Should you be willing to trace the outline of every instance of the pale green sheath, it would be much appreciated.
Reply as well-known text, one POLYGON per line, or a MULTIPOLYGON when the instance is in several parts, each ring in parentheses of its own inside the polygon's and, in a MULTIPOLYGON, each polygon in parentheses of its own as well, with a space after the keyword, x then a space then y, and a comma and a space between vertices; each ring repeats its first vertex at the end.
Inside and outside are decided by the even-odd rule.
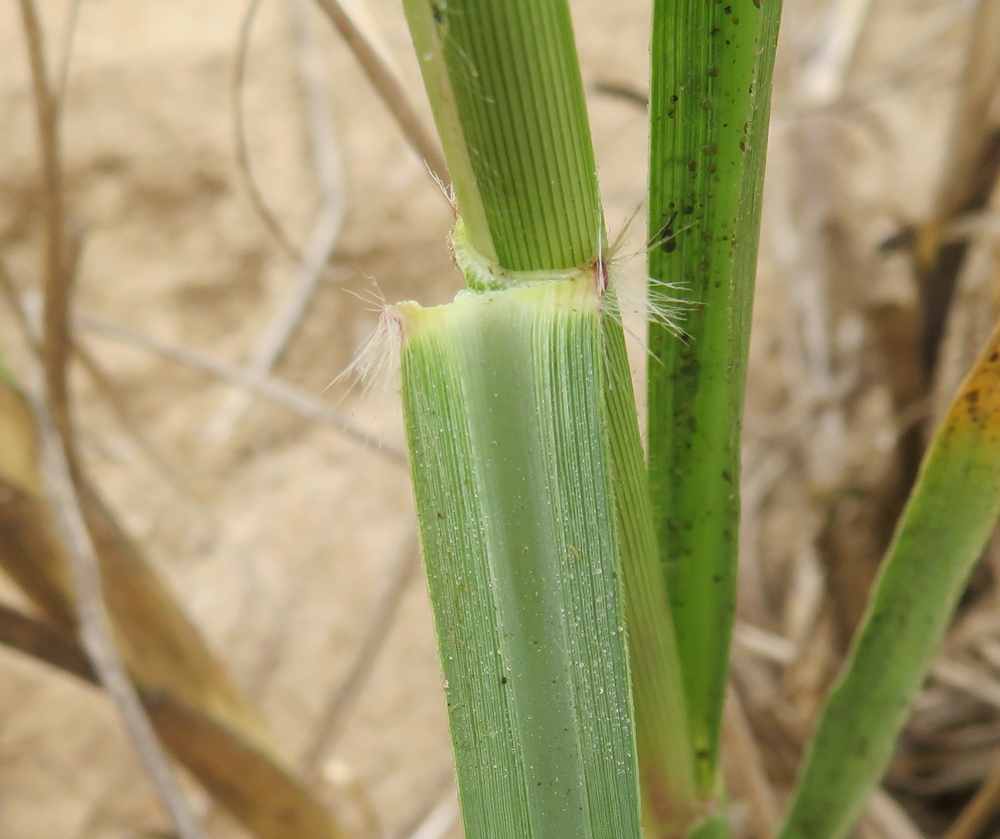
POLYGON ((601 413, 604 381, 599 292, 592 277, 582 272, 574 279, 488 292, 464 292, 450 305, 425 309, 406 303, 390 311, 401 327, 403 397, 423 550, 439 641, 466 834, 481 837, 639 837, 638 780, 608 445, 601 413))

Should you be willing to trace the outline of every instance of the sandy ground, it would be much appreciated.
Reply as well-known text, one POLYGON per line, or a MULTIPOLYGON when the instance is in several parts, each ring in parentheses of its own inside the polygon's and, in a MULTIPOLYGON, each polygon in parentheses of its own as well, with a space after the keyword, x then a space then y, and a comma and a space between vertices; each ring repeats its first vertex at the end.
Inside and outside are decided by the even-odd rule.
MULTIPOLYGON (((851 76, 863 117, 840 122, 800 119, 796 75, 828 21, 819 4, 790 0, 779 77, 767 219, 749 401, 747 463, 754 510, 744 534, 752 584, 742 611, 776 633, 798 631, 780 603, 816 578, 818 544, 832 497, 877 483, 894 444, 891 395, 864 314, 876 302, 912 306, 912 288, 897 274, 870 267, 875 244, 929 201, 958 41, 941 4, 876 3, 851 76), (865 254, 859 269, 821 287, 788 285, 811 257, 790 247, 818 193, 788 160, 812 140, 830 145, 845 164, 835 171, 848 252, 865 254), (846 373, 861 375, 831 417, 824 396, 801 392, 801 384, 846 373), (926 42, 943 57, 922 63, 923 81, 911 83, 914 62, 926 42), (809 325, 818 294, 822 336, 809 325), (877 112, 877 130, 865 128, 865 109, 877 112)), ((413 514, 407 476, 383 457, 274 405, 253 400, 226 440, 213 433, 235 390, 205 375, 88 333, 86 344, 119 383, 144 432, 176 474, 170 476, 144 455, 79 369, 74 377, 86 461, 117 510, 213 645, 255 696, 293 762, 309 750, 324 705, 341 682, 389 572, 409 545, 413 514)), ((245 3, 234 0, 86 0, 81 4, 66 88, 63 153, 73 220, 84 234, 77 308, 230 362, 241 362, 291 287, 296 261, 280 248, 249 200, 234 152, 233 61, 245 3)), ((451 211, 326 21, 309 9, 324 59, 348 213, 329 269, 276 372, 283 379, 336 404, 398 447, 402 437, 394 399, 333 384, 375 324, 374 297, 443 302, 460 286, 444 245, 451 211)), ((149 837, 169 827, 109 705, 100 694, 14 654, 0 655, 0 835, 12 839, 149 837)), ((445 793, 450 782, 447 732, 425 590, 418 578, 410 585, 370 681, 325 759, 346 817, 361 820, 365 807, 340 783, 351 773, 388 836, 395 836, 445 793)), ((266 2, 253 25, 244 96, 250 162, 262 193, 294 244, 304 243, 319 201, 302 88, 286 4, 266 2)), ((0 4, 0 251, 26 290, 37 278, 40 225, 30 90, 15 2, 0 4)), ((573 0, 584 79, 646 87, 647 3, 573 0)), ((615 231, 642 200, 645 176, 645 115, 634 103, 594 92, 589 101, 610 227, 615 231)), ((370 9, 426 116, 401 11, 392 0, 377 0, 370 9)), ((787 690, 808 716, 829 676, 829 642, 787 690)), ((44 3, 51 64, 61 61, 68 5, 44 3)), ((16 368, 22 350, 4 313, 0 347, 16 368)), ((216 812, 209 821, 213 837, 240 833, 216 812)))

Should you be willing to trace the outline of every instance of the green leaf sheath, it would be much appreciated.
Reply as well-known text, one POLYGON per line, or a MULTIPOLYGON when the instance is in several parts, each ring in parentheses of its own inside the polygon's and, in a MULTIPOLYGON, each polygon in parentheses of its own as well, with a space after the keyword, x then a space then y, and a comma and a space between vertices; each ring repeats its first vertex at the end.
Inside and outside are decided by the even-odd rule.
POLYGON ((652 280, 683 284, 675 295, 691 303, 684 326, 688 339, 679 342, 665 325, 650 323, 649 406, 649 470, 655 522, 684 676, 692 739, 702 794, 711 795, 718 761, 718 741, 734 608, 739 504, 740 432, 753 295, 772 70, 781 2, 763 0, 763 10, 751 0, 658 0, 654 3, 650 113, 651 125, 649 218, 651 239, 658 242, 648 257, 652 280))
POLYGON ((999 325, 960 391, 928 451, 876 584, 865 616, 839 680, 830 695, 810 747, 795 800, 782 835, 783 839, 835 839, 846 835, 889 764, 896 741, 972 569, 994 529, 1000 509, 1000 329, 999 325))
MULTIPOLYGON (((604 226, 583 91, 566 0, 403 0, 453 181, 459 218, 453 238, 453 251, 470 287, 493 301, 498 290, 558 283, 574 274, 599 301, 595 280, 604 242, 604 226)), ((574 419, 577 411, 598 420, 596 439, 606 446, 617 538, 612 551, 621 563, 634 676, 635 705, 646 817, 682 834, 700 811, 688 741, 683 692, 669 604, 660 580, 659 559, 621 325, 606 317, 601 317, 603 356, 585 398, 566 413, 560 435, 591 435, 574 419)), ((530 369, 517 354, 505 362, 525 378, 513 389, 531 393, 530 369)), ((535 445, 532 428, 523 428, 505 439, 516 449, 535 445)), ((541 495, 532 500, 532 515, 544 517, 549 498, 541 495)), ((573 480, 567 470, 566 483, 590 481, 586 471, 573 480)), ((495 579, 498 585, 516 585, 514 576, 495 579)), ((492 450, 496 460, 521 456, 492 450)), ((512 732, 526 716, 511 718, 512 732)))
POLYGON ((475 250, 513 272, 572 268, 594 260, 601 248, 603 224, 593 151, 568 7, 565 0, 404 0, 405 9, 452 177, 459 210, 475 250))
POLYGON ((622 327, 613 317, 602 318, 606 378, 605 415, 609 436, 619 544, 621 550, 642 794, 647 839, 684 835, 701 814, 688 730, 682 678, 667 595, 659 572, 658 551, 653 527, 647 478, 622 327))
POLYGON ((603 375, 598 296, 592 280, 586 279, 481 294, 463 293, 451 304, 424 310, 410 303, 392 309, 405 337, 402 356, 403 396, 422 545, 439 640, 466 834, 470 839, 639 837, 638 783, 608 444, 602 421, 603 375))

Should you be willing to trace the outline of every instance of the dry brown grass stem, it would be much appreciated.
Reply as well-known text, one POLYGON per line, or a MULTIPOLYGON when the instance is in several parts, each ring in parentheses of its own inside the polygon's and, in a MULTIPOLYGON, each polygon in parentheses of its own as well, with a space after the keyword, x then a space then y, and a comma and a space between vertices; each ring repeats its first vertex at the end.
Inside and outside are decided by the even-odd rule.
POLYGON ((913 823, 905 811, 893 797, 883 790, 877 790, 869 802, 865 815, 865 820, 874 827, 884 839, 923 839, 923 834, 913 823))
POLYGON ((941 657, 931 667, 931 674, 937 681, 963 692, 995 708, 1000 709, 1000 683, 974 667, 952 658, 941 657))
POLYGON ((978 177, 977 171, 982 164, 985 138, 990 130, 991 106, 1000 86, 1000 0, 979 0, 972 19, 964 69, 958 88, 958 100, 945 155, 932 217, 935 222, 942 223, 953 218, 967 209, 970 193, 976 189, 978 177))
MULTIPOLYGON (((319 281, 325 272, 339 236, 346 210, 340 154, 329 104, 329 93, 322 51, 315 37, 306 0, 286 0, 294 34, 316 178, 320 194, 320 206, 298 262, 291 288, 263 329, 251 352, 247 367, 257 373, 266 375, 280 358, 307 311, 319 281)), ((226 440, 249 403, 249 393, 236 390, 209 425, 209 437, 217 443, 226 440)), ((244 140, 240 156, 248 179, 252 181, 244 140)), ((242 108, 237 133, 243 139, 242 108)), ((241 46, 241 55, 245 55, 245 47, 241 46)))
POLYGON ((234 59, 234 71, 231 98, 234 117, 233 126, 237 168, 243 178, 251 204, 262 222, 285 253, 298 264, 303 260, 302 251, 293 242, 264 197, 253 171, 250 160, 246 132, 246 117, 243 98, 251 34, 262 0, 249 0, 241 22, 234 59))
POLYGON ((1000 0, 979 0, 973 12, 964 54, 965 61, 957 89, 957 99, 933 203, 926 222, 917 229, 912 241, 922 306, 923 362, 929 376, 940 361, 939 355, 959 279, 969 256, 969 242, 948 242, 948 228, 959 216, 983 210, 989 202, 1000 171, 1000 132, 993 106, 1000 90, 1000 0))
POLYGON ((91 352, 80 342, 79 338, 74 337, 73 346, 74 356, 89 376, 99 394, 111 410, 120 425, 142 453, 168 483, 182 495, 195 496, 192 480, 181 472, 178 466, 165 456, 148 436, 129 405, 126 397, 121 388, 91 352))
POLYGON ((844 90, 846 76, 861 38, 873 4, 872 0, 837 0, 831 6, 829 13, 830 19, 827 33, 814 58, 803 69, 801 80, 801 91, 807 107, 823 108, 831 105, 841 98, 844 90))
POLYGON ((994 765, 988 778, 979 789, 944 836, 943 839, 976 839, 994 816, 1000 811, 1000 761, 994 765))
POLYGON ((30 65, 41 168, 41 200, 44 218, 43 281, 44 293, 43 336, 41 350, 41 358, 53 420, 68 447, 72 448, 71 429, 65 373, 70 351, 69 328, 69 306, 72 289, 72 277, 67 250, 64 198, 59 154, 58 105, 49 84, 45 62, 45 49, 40 19, 32 0, 20 0, 20 7, 30 65))
POLYGON ((2 293, 28 347, 36 356, 40 357, 41 351, 41 345, 39 337, 32 327, 28 313, 23 303, 22 297, 18 292, 11 273, 5 261, 0 257, 0 293, 2 293))
POLYGON ((365 74, 395 119, 408 143, 423 161, 431 175, 440 183, 448 183, 447 166, 439 144, 429 132, 411 102, 404 85, 388 59, 388 50, 373 37, 359 22, 349 6, 340 0, 315 0, 328 17, 356 58, 365 74))
MULTIPOLYGON (((184 475, 163 455, 144 432, 141 425, 133 414, 121 389, 90 352, 73 336, 73 354, 91 378, 96 388, 113 412, 123 428, 142 452, 176 490, 187 495, 194 495, 191 480, 184 475)), ((5 262, 0 258, 0 290, 19 326, 23 337, 30 350, 38 356, 41 351, 40 343, 30 323, 30 319, 5 262)))
POLYGON ((40 367, 32 408, 39 438, 41 473, 73 579, 80 639, 99 679, 120 714, 140 761, 163 802, 181 839, 201 839, 203 832, 178 783, 173 770, 120 657, 104 598, 101 570, 80 504, 74 481, 74 442, 66 374, 72 346, 70 309, 78 248, 71 249, 67 234, 58 127, 58 103, 46 74, 44 37, 34 0, 20 0, 20 9, 29 58, 40 152, 45 240, 43 270, 44 304, 40 367))
POLYGON ((71 349, 69 334, 70 300, 72 296, 76 254, 71 254, 66 232, 66 216, 62 169, 59 158, 59 106, 49 83, 45 62, 45 44, 38 12, 32 0, 20 0, 21 15, 28 52, 41 166, 41 196, 45 239, 42 278, 44 304, 41 358, 52 419, 66 447, 71 468, 73 464, 73 441, 66 381, 66 369, 71 349))
POLYGON ((68 18, 62 40, 60 58, 57 70, 54 91, 54 100, 59 113, 61 114, 67 88, 69 71, 75 38, 78 26, 80 9, 83 0, 71 0, 69 8, 68 18))
POLYGON ((80 638, 89 659, 102 684, 121 716, 141 763, 160 796, 181 839, 203 839, 203 830, 187 801, 135 688, 128 676, 115 644, 113 628, 103 598, 100 566, 80 507, 63 441, 49 413, 46 399, 42 398, 33 403, 39 437, 42 473, 73 578, 80 638))
POLYGON ((272 377, 258 375, 243 367, 224 363, 187 348, 176 346, 118 324, 90 315, 80 314, 76 320, 80 328, 120 343, 126 344, 187 366, 204 371, 235 386, 247 389, 308 419, 329 426, 368 449, 374 451, 394 464, 406 467, 406 455, 402 450, 385 442, 347 419, 334 407, 272 377))
POLYGON ((17 651, 99 686, 100 682, 87 656, 74 638, 59 629, 10 607, 0 603, 0 645, 17 651))

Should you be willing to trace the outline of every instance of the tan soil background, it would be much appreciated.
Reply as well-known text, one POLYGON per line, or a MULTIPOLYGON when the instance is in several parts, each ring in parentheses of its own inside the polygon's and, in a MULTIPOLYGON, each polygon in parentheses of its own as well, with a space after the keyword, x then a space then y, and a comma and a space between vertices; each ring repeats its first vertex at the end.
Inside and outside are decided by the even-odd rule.
MULTIPOLYGON (((878 242, 927 211, 936 182, 972 6, 949 0, 873 0, 833 107, 803 89, 804 69, 821 58, 844 2, 785 0, 747 420, 744 592, 736 647, 747 685, 760 670, 793 717, 807 727, 838 655, 836 610, 822 594, 831 550, 865 558, 879 539, 870 509, 892 481, 893 453, 901 424, 888 365, 872 327, 878 313, 912 311, 913 291, 905 256, 877 257, 878 242)), ((323 709, 342 681, 414 526, 409 486, 404 470, 334 432, 256 397, 220 439, 218 418, 232 407, 234 387, 194 370, 84 331, 82 339, 119 385, 144 434, 171 468, 172 476, 145 455, 82 370, 74 371, 82 446, 97 481, 208 639, 254 696, 293 762, 312 746, 323 709)), ((84 236, 77 308, 219 359, 240 364, 291 288, 297 263, 277 243, 254 208, 236 162, 232 92, 237 36, 247 8, 243 0, 82 0, 67 77, 62 149, 72 217, 84 236)), ((372 289, 392 300, 446 301, 460 285, 444 244, 452 213, 328 22, 311 7, 308 18, 322 51, 347 213, 333 257, 275 375, 339 407, 398 447, 403 441, 394 398, 326 386, 346 367, 376 322, 372 289)), ((157 837, 170 828, 109 703, 100 693, 14 653, 0 652, 0 836, 10 839, 157 837)), ((418 576, 410 583, 373 672, 323 759, 331 796, 351 824, 377 822, 381 837, 398 837, 450 793, 449 747, 426 593, 418 576)), ((305 241, 319 202, 306 106, 287 3, 265 0, 253 25, 243 97, 250 164, 266 201, 297 246, 305 241)), ((630 100, 600 92, 597 82, 646 89, 647 2, 572 0, 610 226, 614 233, 643 199, 645 164, 645 111, 630 100)), ((16 2, 0 1, 0 252, 26 292, 38 278, 41 221, 30 83, 16 2)), ((395 0, 369 0, 370 12, 427 116, 401 12, 395 0)), ((771 753, 767 719, 750 711, 769 772, 782 791, 794 761, 771 753)), ((69 5, 42 3, 52 65, 62 55, 69 5)), ((952 792, 966 799, 993 763, 996 736, 952 792)), ((940 707, 973 703, 977 723, 994 719, 988 703, 941 685, 940 707)), ((24 352, 4 311, 0 347, 16 370, 24 352)), ((207 821, 214 838, 243 835, 217 810, 207 821)), ((743 832, 753 830, 738 785, 734 813, 743 832)), ((3 597, 21 603, 5 582, 3 597)))

